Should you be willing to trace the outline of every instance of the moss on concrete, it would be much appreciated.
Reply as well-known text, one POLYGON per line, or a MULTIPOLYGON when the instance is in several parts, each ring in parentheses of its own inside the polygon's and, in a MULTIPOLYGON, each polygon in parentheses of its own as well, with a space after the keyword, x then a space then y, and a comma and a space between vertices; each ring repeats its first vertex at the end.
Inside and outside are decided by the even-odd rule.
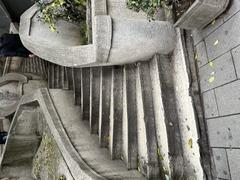
POLYGON ((45 132, 43 135, 43 137, 39 148, 37 153, 34 158, 33 163, 33 174, 35 178, 40 180, 41 178, 41 174, 44 174, 48 176, 49 177, 45 179, 53 180, 57 179, 56 174, 59 165, 60 157, 61 155, 56 143, 51 134, 45 132))

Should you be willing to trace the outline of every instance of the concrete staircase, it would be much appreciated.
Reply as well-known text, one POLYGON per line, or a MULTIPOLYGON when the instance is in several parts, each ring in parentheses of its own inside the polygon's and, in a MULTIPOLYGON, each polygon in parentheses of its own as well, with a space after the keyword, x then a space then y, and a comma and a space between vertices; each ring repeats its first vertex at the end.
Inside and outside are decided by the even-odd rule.
POLYGON ((47 61, 45 61, 39 58, 39 57, 36 57, 32 58, 25 58, 22 60, 18 71, 22 73, 29 73, 37 75, 42 77, 46 79, 47 79, 47 77, 48 71, 47 73, 48 66, 47 68, 48 64, 47 61))
MULTIPOLYGON (((144 177, 148 179, 179 179, 184 176, 187 176, 184 171, 183 148, 183 143, 181 135, 175 95, 174 90, 173 69, 170 57, 163 55, 155 55, 151 61, 121 66, 95 67, 85 68, 68 68, 53 64, 49 64, 48 71, 48 85, 50 89, 63 89, 73 90, 74 105, 80 105, 78 110, 80 113, 79 122, 72 122, 71 127, 64 126, 76 149, 88 149, 88 155, 79 153, 87 164, 94 170, 109 179, 140 179, 144 177), (92 138, 95 140, 85 140, 85 144, 79 145, 74 141, 79 138, 92 138), (80 127, 84 129, 85 135, 79 133, 80 127), (124 167, 122 161, 125 165, 125 170, 114 171, 124 167), (105 152, 108 152, 108 157, 105 152)), ((60 100, 62 96, 58 96, 58 101, 62 101, 59 105, 55 105, 57 109, 62 109, 64 105, 64 100, 60 100)), ((59 114, 66 117, 61 119, 67 119, 68 114, 63 114, 59 110, 59 114)), ((54 94, 54 90, 50 90, 51 94, 54 94)))
MULTIPOLYGON (((26 73, 31 72, 46 74, 48 81, 49 94, 43 90, 41 97, 47 98, 43 113, 47 108, 53 121, 59 120, 64 129, 59 128, 58 126, 50 128, 55 134, 55 129, 65 137, 56 136, 59 147, 70 170, 74 177, 89 179, 169 179, 178 180, 183 178, 188 179, 204 179, 198 140, 198 133, 192 100, 189 94, 189 82, 186 64, 182 50, 182 43, 180 39, 172 55, 156 55, 149 61, 119 66, 110 66, 75 68, 65 67, 47 62, 34 60, 22 63, 21 70, 26 73), (51 100, 53 105, 48 105, 51 100)), ((38 100, 41 107, 43 100, 38 100)))

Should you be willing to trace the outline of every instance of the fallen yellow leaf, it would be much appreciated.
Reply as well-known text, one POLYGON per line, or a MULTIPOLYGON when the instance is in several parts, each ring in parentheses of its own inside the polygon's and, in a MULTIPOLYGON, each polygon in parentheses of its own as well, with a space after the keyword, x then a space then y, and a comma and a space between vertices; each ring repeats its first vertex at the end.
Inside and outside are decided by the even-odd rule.
POLYGON ((216 20, 213 20, 211 24, 212 25, 214 25, 216 22, 216 20))
POLYGON ((195 60, 198 60, 198 53, 196 51, 195 56, 195 60))
POLYGON ((214 64, 211 60, 209 63, 210 68, 211 67, 215 66, 214 65, 214 64))
POLYGON ((212 83, 215 79, 214 75, 213 77, 212 75, 208 80, 209 83, 212 83))
POLYGON ((191 137, 188 141, 188 144, 189 148, 193 148, 193 141, 191 137))
POLYGON ((219 40, 217 40, 214 42, 214 46, 217 46, 215 45, 219 44, 219 40))

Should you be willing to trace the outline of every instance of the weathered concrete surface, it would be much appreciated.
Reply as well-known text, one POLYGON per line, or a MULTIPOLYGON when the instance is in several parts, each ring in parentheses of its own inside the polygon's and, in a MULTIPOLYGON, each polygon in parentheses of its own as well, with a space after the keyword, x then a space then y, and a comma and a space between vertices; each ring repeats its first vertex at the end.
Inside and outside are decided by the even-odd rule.
POLYGON ((238 180, 239 178, 240 161, 240 153, 239 149, 228 149, 227 152, 229 164, 229 168, 231 173, 231 179, 234 180, 238 180))
POLYGON ((196 31, 193 33, 194 43, 196 47, 196 53, 199 58, 204 50, 198 48, 204 43, 207 45, 205 50, 209 61, 213 61, 213 67, 209 64, 199 67, 199 77, 201 82, 202 94, 204 104, 205 116, 207 124, 210 143, 214 154, 216 150, 225 156, 221 155, 221 159, 215 157, 214 161, 216 168, 216 178, 223 179, 239 180, 239 164, 238 155, 240 146, 239 129, 240 125, 239 120, 239 102, 240 94, 239 74, 240 70, 239 61, 239 49, 240 41, 239 37, 240 15, 240 0, 232 0, 227 11, 201 31, 196 31), (213 75, 214 81, 209 82, 209 80, 213 75), (225 151, 228 153, 223 153, 225 151), (229 171, 227 168, 228 165, 229 171))
MULTIPOLYGON (((89 133, 87 124, 80 120, 80 114, 79 107, 73 105, 74 100, 72 94, 72 92, 68 92, 60 90, 50 90, 50 93, 53 100, 55 106, 57 110, 67 134, 71 140, 75 148, 81 157, 91 168, 92 173, 94 172, 98 172, 98 176, 89 176, 85 176, 85 179, 95 179, 98 177, 98 179, 106 179, 104 178, 112 179, 117 177, 120 179, 145 179, 139 172, 135 170, 129 171, 121 160, 112 161, 110 156, 108 150, 104 148, 99 148, 97 136, 94 136, 89 133), (69 117, 69 114, 71 114, 74 116, 69 117), (66 106, 66 103, 70 105, 66 106)), ((84 179, 83 174, 79 174, 80 179, 84 179)), ((65 143, 60 146, 66 145, 65 143)))
POLYGON ((123 109, 123 67, 119 66, 114 66, 112 72, 112 80, 111 93, 110 120, 109 147, 110 152, 112 160, 113 159, 119 159, 121 158, 123 142, 122 137, 123 131, 122 133, 123 109))
POLYGON ((194 110, 193 99, 189 93, 190 87, 190 78, 187 69, 187 63, 183 45, 183 40, 181 36, 181 32, 180 29, 177 29, 177 45, 175 49, 172 57, 172 61, 174 85, 176 100, 177 111, 179 122, 181 136, 183 152, 185 173, 187 174, 187 177, 200 180, 205 178, 204 171, 203 173, 202 163, 199 161, 201 156, 200 155, 199 138, 200 136, 198 131, 198 127, 197 120, 194 110))
POLYGON ((233 81, 237 79, 233 62, 230 52, 210 62, 214 64, 212 66, 210 63, 206 65, 199 69, 199 75, 201 76, 200 83, 201 87, 201 91, 204 92, 211 89, 218 87, 226 83, 233 81), (214 81, 213 82, 209 82, 211 77, 215 77, 214 81))
POLYGON ((186 29, 201 29, 203 28, 217 17, 223 12, 225 11, 229 3, 229 0, 220 0, 222 1, 216 0, 196 0, 187 11, 188 12, 185 12, 175 24, 175 26, 186 29))
POLYGON ((230 173, 228 165, 227 153, 225 149, 221 149, 215 148, 213 150, 213 157, 215 162, 216 162, 215 164, 217 173, 217 177, 220 178, 229 179, 230 177, 230 173))
POLYGON ((231 115, 233 116, 221 117, 207 120, 208 127, 209 131, 209 135, 210 145, 211 147, 228 148, 240 148, 240 139, 238 138, 240 134, 239 130, 240 126, 238 122, 239 118, 239 115, 231 115))
POLYGON ((0 159, 1 171, 0 177, 2 176, 25 177, 31 177, 31 161, 37 149, 40 139, 38 129, 38 122, 40 121, 40 117, 38 109, 34 109, 27 107, 19 107, 15 115, 9 131, 7 141, 4 147, 4 151, 0 159))
MULTIPOLYGON (((54 63, 64 66, 89 66, 108 65, 128 63, 144 60, 148 60, 154 53, 167 54, 173 50, 175 43, 175 32, 172 24, 168 22, 158 21, 153 21, 149 22, 146 18, 135 18, 136 13, 128 13, 131 11, 121 7, 124 9, 117 18, 118 7, 117 4, 119 3, 123 5, 123 1, 119 2, 111 1, 100 1, 94 0, 92 3, 92 19, 93 43, 88 45, 80 45, 80 35, 78 26, 64 21, 59 21, 57 25, 59 33, 53 33, 49 30, 48 26, 37 19, 38 11, 38 7, 35 5, 24 13, 21 18, 20 29, 19 34, 24 45, 35 54, 54 63), (106 11, 109 4, 110 13, 106 11)), ((143 17, 140 13, 138 17, 143 17)))
POLYGON ((123 124, 123 135, 122 139, 123 141, 122 158, 124 162, 125 162, 128 169, 137 169, 138 167, 138 134, 137 129, 139 128, 135 125, 138 124, 137 110, 136 99, 136 69, 134 64, 130 64, 132 65, 126 65, 124 66, 123 75, 123 124))
POLYGON ((205 117, 208 118, 216 117, 219 116, 217 104, 215 97, 215 91, 213 90, 209 91, 208 91, 204 93, 203 92, 203 97, 205 117))

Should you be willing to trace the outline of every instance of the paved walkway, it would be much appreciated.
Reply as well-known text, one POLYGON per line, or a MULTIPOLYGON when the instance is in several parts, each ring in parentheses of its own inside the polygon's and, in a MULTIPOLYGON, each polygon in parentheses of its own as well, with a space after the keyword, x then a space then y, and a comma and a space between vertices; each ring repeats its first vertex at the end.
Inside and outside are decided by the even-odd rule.
POLYGON ((207 122, 210 144, 213 153, 213 157, 217 172, 217 178, 220 180, 240 180, 240 0, 232 0, 230 7, 224 14, 214 21, 202 31, 193 33, 194 41, 196 49, 196 56, 195 58, 198 62, 199 73, 202 97, 204 102, 205 117, 207 122))

